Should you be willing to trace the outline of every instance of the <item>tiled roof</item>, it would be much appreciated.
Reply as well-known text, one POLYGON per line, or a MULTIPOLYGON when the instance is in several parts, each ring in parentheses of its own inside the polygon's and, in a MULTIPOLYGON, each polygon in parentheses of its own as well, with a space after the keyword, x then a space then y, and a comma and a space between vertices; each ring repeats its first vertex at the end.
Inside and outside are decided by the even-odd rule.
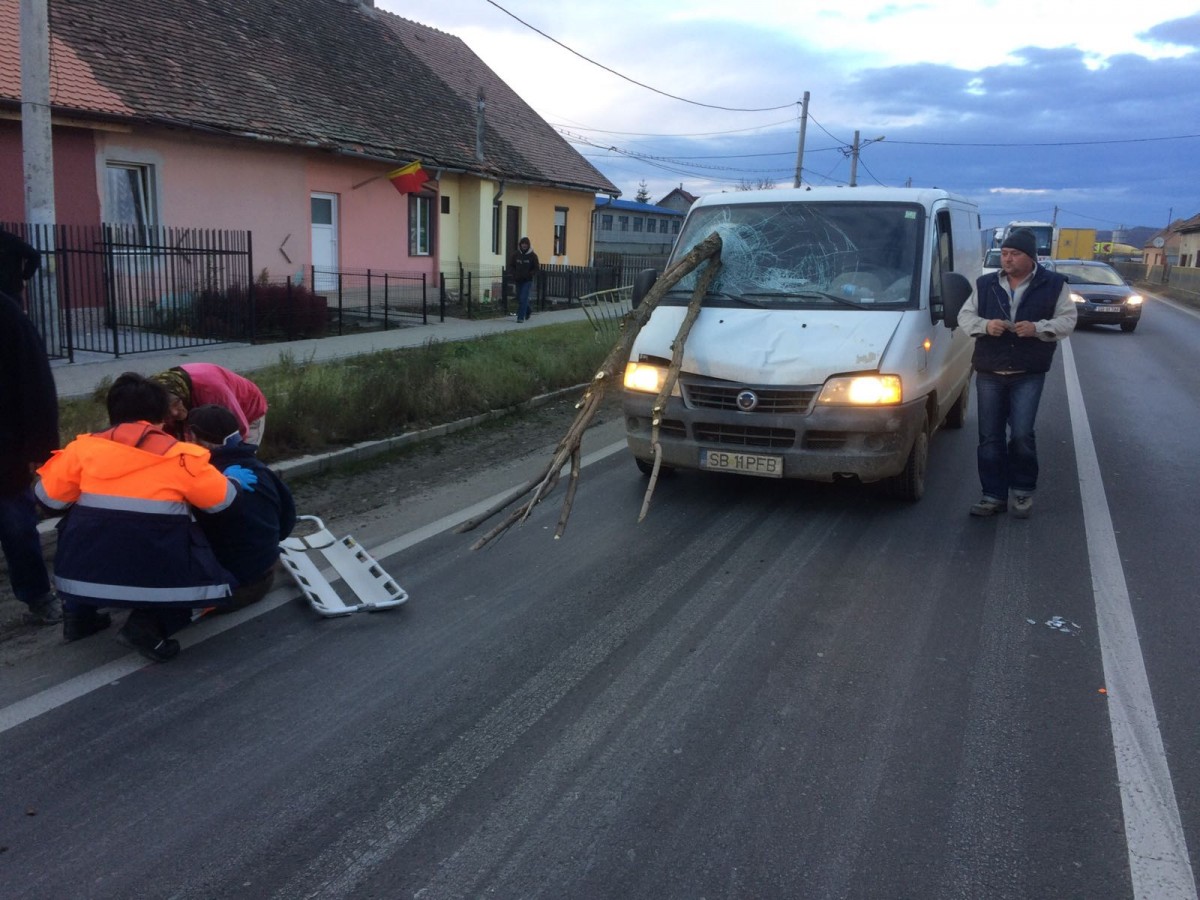
MULTIPOLYGON (((609 193, 617 190, 482 62, 459 38, 349 0, 56 0, 50 4, 52 47, 51 100, 56 113, 89 113, 171 124, 408 162, 415 157, 427 164, 503 178, 609 193), (481 87, 486 95, 484 161, 476 159, 476 94, 481 87)), ((0 0, 0 103, 18 104, 20 96, 17 14, 19 0, 0 0)))

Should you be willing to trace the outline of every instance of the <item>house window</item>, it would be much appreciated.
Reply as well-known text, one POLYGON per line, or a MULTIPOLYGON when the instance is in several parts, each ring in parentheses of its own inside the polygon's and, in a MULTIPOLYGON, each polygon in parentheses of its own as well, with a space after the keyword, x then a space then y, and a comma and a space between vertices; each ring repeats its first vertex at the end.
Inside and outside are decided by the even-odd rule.
POLYGON ((451 213, 451 204, 449 196, 444 195, 440 197, 440 205, 441 213, 445 215, 451 213))
POLYGON ((113 224, 136 226, 144 232, 157 226, 155 183, 155 171, 152 165, 110 162, 106 166, 107 190, 106 220, 113 224))
POLYGON ((502 220, 502 203, 493 203, 493 208, 491 228, 491 252, 498 255, 501 251, 500 246, 501 242, 502 220))
POLYGON ((409 256, 430 256, 433 252, 433 195, 425 194, 409 194, 409 256))
POLYGON ((651 218, 647 220, 647 233, 656 233, 657 227, 657 220, 651 218))
POLYGON ((618 223, 620 231, 624 232, 629 230, 629 216, 618 216, 618 223))
POLYGON ((605 214, 601 216, 601 230, 606 231, 613 231, 613 216, 610 214, 605 214))
POLYGON ((679 220, 674 220, 672 223, 672 233, 677 235, 680 231, 681 224, 679 220))
POLYGON ((555 211, 553 241, 553 255, 558 256, 564 256, 567 252, 567 208, 556 207, 555 211))
POLYGON ((634 217, 633 222, 633 232, 638 233, 643 232, 644 228, 644 219, 641 217, 634 217))

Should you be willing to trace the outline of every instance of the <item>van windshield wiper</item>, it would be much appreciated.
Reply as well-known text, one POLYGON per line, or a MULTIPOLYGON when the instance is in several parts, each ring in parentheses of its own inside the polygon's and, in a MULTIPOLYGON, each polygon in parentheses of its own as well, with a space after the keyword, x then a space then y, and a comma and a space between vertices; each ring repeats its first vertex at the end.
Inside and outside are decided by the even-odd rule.
POLYGON ((843 305, 858 309, 867 309, 864 305, 848 298, 830 292, 808 289, 808 290, 768 292, 759 292, 743 295, 745 297, 770 297, 803 298, 819 298, 831 300, 843 305))

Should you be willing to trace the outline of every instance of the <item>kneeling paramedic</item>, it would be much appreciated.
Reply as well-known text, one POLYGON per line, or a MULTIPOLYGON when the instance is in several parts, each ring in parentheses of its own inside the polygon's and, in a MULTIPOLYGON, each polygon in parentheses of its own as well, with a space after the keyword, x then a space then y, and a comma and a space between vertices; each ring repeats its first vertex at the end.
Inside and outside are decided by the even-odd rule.
POLYGON ((180 644, 170 636, 191 621, 191 609, 227 603, 237 582, 219 563, 192 515, 191 507, 214 513, 233 503, 239 490, 253 489, 254 473, 232 469, 223 474, 210 463, 207 449, 171 438, 161 427, 169 414, 169 395, 161 385, 131 372, 118 377, 106 395, 110 429, 98 433, 80 435, 41 466, 35 494, 46 507, 66 512, 60 523, 53 578, 64 607, 64 640, 74 641, 108 628, 112 618, 100 608, 119 607, 132 609, 116 638, 148 659, 163 662, 177 655, 180 644))

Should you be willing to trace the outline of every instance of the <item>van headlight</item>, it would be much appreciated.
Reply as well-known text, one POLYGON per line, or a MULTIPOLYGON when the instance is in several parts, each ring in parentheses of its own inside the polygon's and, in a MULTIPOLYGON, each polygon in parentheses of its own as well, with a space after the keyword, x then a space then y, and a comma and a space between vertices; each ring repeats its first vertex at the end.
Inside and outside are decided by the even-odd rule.
POLYGON ((1125 303, 1131 306, 1140 306, 1143 302, 1143 297, 1139 294, 1133 294, 1126 298, 1125 303))
POLYGON ((868 406, 897 405, 903 401, 901 378, 895 375, 860 375, 858 376, 842 376, 831 378, 825 383, 818 398, 818 403, 829 405, 868 406))
POLYGON ((625 388, 634 391, 658 394, 666 380, 667 367, 648 363, 630 361, 626 367, 623 384, 625 388))

